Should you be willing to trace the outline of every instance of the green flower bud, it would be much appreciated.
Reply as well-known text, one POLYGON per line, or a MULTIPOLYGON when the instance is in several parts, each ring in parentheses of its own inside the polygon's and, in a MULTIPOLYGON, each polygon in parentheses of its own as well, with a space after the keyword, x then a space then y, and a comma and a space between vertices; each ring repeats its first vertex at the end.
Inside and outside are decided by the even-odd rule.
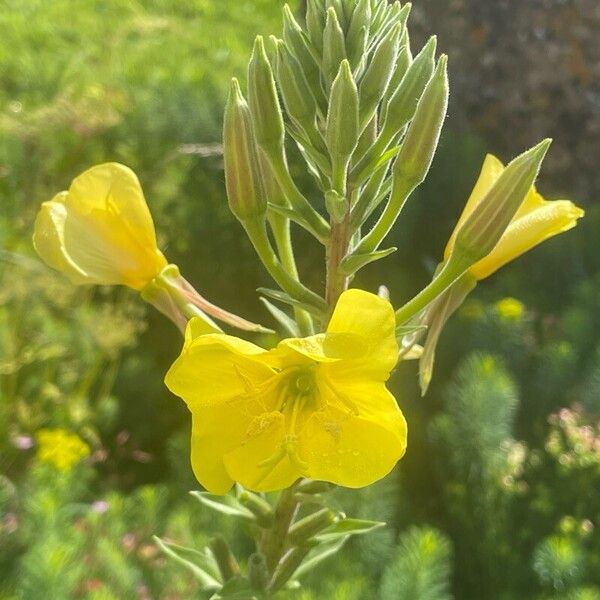
POLYGON ((386 115, 382 133, 385 132, 385 137, 391 138, 403 129, 414 115, 418 101, 432 75, 435 65, 435 55, 437 40, 433 35, 411 64, 397 89, 391 97, 385 110, 386 115))
POLYGON ((337 14, 334 8, 328 8, 327 13, 326 25, 324 32, 323 63, 322 61, 324 79, 327 89, 329 89, 340 68, 340 64, 346 57, 346 52, 344 34, 339 22, 337 14))
POLYGON ((302 29, 295 19, 293 14, 288 5, 286 4, 283 11, 284 18, 283 29, 283 38, 288 49, 294 56, 302 67, 313 94, 319 103, 324 105, 325 101, 321 87, 320 72, 319 67, 311 50, 310 43, 302 29))
MULTIPOLYGON (((409 67, 396 90, 383 108, 383 124, 382 129, 376 142, 352 170, 352 181, 357 185, 363 182, 371 173, 392 141, 396 139, 398 135, 413 117, 419 100, 427 83, 430 79, 435 66, 434 58, 436 47, 436 39, 434 35, 428 42, 409 67)), ((405 54, 404 61, 409 59, 405 54)), ((394 85, 390 82, 389 89, 394 85)))
POLYGON ((269 573, 265 558, 263 554, 257 552, 252 554, 251 554, 248 560, 248 579, 253 589, 259 591, 265 591, 269 582, 269 573))
POLYGON ((293 575, 306 557, 310 549, 309 547, 294 547, 287 551, 278 564, 273 574, 269 587, 269 592, 276 592, 284 586, 293 575))
POLYGON ((209 541, 208 545, 214 557, 224 581, 227 581, 240 575, 240 568, 235 557, 229 547, 223 536, 219 535, 209 541))
POLYGON ((344 189, 337 189, 345 186, 345 171, 359 138, 359 104, 358 91, 351 72, 350 66, 347 60, 343 60, 338 73, 332 85, 326 123, 325 141, 332 160, 334 186, 338 192, 344 195, 344 189), (344 183, 341 183, 342 171, 344 183))
POLYGON ((248 89, 249 103, 255 135, 258 143, 266 152, 279 152, 283 145, 285 132, 283 118, 275 85, 272 69, 267 57, 262 36, 257 36, 248 69, 248 89))
POLYGON ((402 186, 416 186, 423 181, 429 169, 438 144, 441 131, 447 111, 448 97, 447 56, 441 55, 436 70, 419 101, 414 118, 409 128, 393 169, 394 183, 402 179, 402 186))
POLYGON ((344 4, 344 0, 327 0, 327 9, 331 8, 335 11, 342 30, 346 30, 348 21, 347 14, 344 4))
POLYGON ((289 535, 292 545, 301 544, 336 522, 337 518, 336 514, 328 508, 324 508, 294 523, 289 530, 289 535))
POLYGON ((238 499, 243 505, 251 511, 256 518, 257 522, 260 526, 268 528, 272 525, 274 516, 273 507, 265 500, 260 496, 248 490, 243 490, 240 494, 238 499))
POLYGON ((252 122, 249 108, 242 94, 238 81, 233 78, 224 115, 224 126, 223 133, 225 176, 227 193, 230 208, 234 215, 241 221, 265 216, 267 206, 260 187, 258 160, 258 150, 252 127, 252 122))
POLYGON ((352 65, 355 66, 364 52, 372 15, 370 0, 358 0, 352 15, 346 39, 348 54, 352 65))
POLYGON ((367 46, 368 42, 368 27, 363 26, 354 40, 353 47, 348 52, 348 59, 353 70, 363 66, 366 59, 367 46))
POLYGON ((400 49, 392 75, 385 95, 382 103, 384 112, 382 121, 385 121, 385 115, 387 112, 387 105, 390 99, 398 89, 403 79, 412 63, 413 59, 409 45, 400 40, 400 49))
POLYGON ((320 54, 322 53, 323 47, 323 31, 325 24, 325 11, 323 2, 320 0, 307 0, 306 19, 307 30, 309 35, 310 40, 320 54))
POLYGON ((283 42, 279 41, 277 45, 277 78, 287 112, 291 118, 306 132, 312 132, 315 128, 315 121, 317 110, 316 102, 300 64, 290 53, 283 42))
POLYGON ((359 91, 360 103, 360 127, 361 131, 373 116, 386 90, 392 76, 398 53, 398 44, 402 25, 395 24, 374 51, 372 58, 360 83, 359 91))
POLYGON ((452 254, 449 260, 463 261, 468 267, 489 254, 497 244, 534 183, 552 140, 546 139, 537 145, 514 159, 504 170, 499 178, 485 197, 476 207, 457 232, 452 254))

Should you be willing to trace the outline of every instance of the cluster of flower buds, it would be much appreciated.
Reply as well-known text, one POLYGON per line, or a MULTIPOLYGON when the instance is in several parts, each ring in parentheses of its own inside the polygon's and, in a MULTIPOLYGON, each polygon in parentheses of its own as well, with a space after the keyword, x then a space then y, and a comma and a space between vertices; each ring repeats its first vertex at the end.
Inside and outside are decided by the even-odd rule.
MULTIPOLYGON (((407 24, 412 5, 382 0, 308 0, 302 25, 285 5, 282 37, 257 38, 248 69, 248 103, 244 99, 237 80, 233 82, 225 119, 225 162, 227 187, 231 209, 243 224, 259 255, 281 290, 262 290, 267 297, 292 305, 305 333, 325 324, 338 297, 359 269, 394 252, 395 248, 380 248, 412 193, 426 178, 437 148, 448 105, 447 56, 436 57, 437 38, 433 36, 419 51, 411 48, 407 24), (299 280, 289 233, 290 221, 300 225, 326 246, 326 289, 322 295, 306 288, 299 280), (288 167, 288 152, 301 156, 315 182, 314 191, 300 190, 288 167), (270 243, 269 225, 276 247, 270 243)), ((435 346, 443 325, 479 280, 548 237, 571 228, 583 212, 569 201, 547 202, 532 188, 551 140, 545 140, 512 161, 506 168, 493 157, 487 157, 483 173, 448 243, 445 255, 430 285, 397 312, 398 337, 408 357, 423 332, 430 332, 421 364, 422 390, 426 390, 431 375, 435 346)), ((287 321, 282 312, 263 297, 273 314, 287 321)))

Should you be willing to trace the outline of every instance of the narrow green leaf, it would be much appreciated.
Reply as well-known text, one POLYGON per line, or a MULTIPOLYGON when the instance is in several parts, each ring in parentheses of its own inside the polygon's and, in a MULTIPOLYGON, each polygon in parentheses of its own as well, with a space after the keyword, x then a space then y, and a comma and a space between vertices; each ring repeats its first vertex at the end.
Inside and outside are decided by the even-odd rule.
POLYGON ((254 515, 235 498, 229 495, 220 496, 206 492, 201 492, 193 491, 189 493, 204 505, 216 511, 226 515, 252 520, 254 519, 254 515))
POLYGON ((218 589, 221 585, 220 581, 204 569, 193 562, 182 557, 174 550, 172 545, 162 540, 158 536, 153 536, 153 539, 160 549, 165 554, 181 565, 187 568, 201 584, 203 590, 213 590, 218 589))
POLYGON ((311 570, 331 555, 336 554, 342 547, 350 536, 346 534, 346 536, 339 538, 327 543, 320 544, 313 549, 305 560, 295 572, 292 578, 296 579, 311 570))
POLYGON ((285 333, 292 337, 300 337, 301 335, 296 323, 289 315, 269 301, 269 300, 261 296, 260 300, 265 306, 268 311, 283 329, 285 333))
POLYGON ((292 297, 283 291, 261 287, 257 288, 257 292, 277 301, 285 303, 295 307, 301 308, 320 318, 322 315, 320 311, 313 306, 302 302, 292 297))
POLYGON ((350 254, 343 259, 340 265, 340 269, 344 275, 350 276, 354 274, 359 270, 368 264, 384 258, 394 253, 397 249, 396 246, 388 249, 362 254, 350 254))
POLYGON ((353 535, 360 535, 368 533, 374 530, 385 526, 387 524, 383 522, 349 518, 340 521, 334 524, 316 536, 315 539, 327 542, 353 535))

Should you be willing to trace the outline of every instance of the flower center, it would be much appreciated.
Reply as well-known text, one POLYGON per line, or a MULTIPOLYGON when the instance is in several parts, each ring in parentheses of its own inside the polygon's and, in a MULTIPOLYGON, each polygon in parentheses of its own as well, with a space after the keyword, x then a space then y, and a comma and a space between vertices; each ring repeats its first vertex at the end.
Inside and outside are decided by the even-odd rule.
POLYGON ((298 451, 298 435, 306 421, 314 411, 319 409, 320 405, 316 376, 317 364, 285 369, 278 374, 277 404, 275 410, 281 413, 285 419, 285 436, 279 449, 270 457, 261 463, 261 467, 265 468, 265 477, 286 455, 289 459, 299 470, 303 471, 307 470, 307 465, 300 457, 298 451))

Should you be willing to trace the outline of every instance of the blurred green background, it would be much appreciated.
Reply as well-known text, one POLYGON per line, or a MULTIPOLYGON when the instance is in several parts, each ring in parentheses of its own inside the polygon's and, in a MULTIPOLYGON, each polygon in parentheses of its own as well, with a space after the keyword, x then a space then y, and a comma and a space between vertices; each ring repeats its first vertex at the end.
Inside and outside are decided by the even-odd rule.
MULTIPOLYGON (((179 332, 127 290, 77 289, 39 263, 30 242, 36 208, 90 165, 115 159, 138 173, 156 222, 162 250, 208 299, 252 319, 268 321, 253 290, 269 282, 226 204, 220 148, 222 109, 230 75, 243 76, 253 37, 279 31, 282 2, 271 0, 97 0, 4 0, 0 2, 0 599, 202 599, 192 575, 160 555, 150 538, 154 533, 185 545, 199 546, 218 530, 247 550, 248 539, 227 520, 215 520, 186 492, 197 487, 189 467, 189 418, 182 403, 166 391, 161 378, 181 347, 179 332), (44 432, 48 429, 73 433, 88 445, 90 456, 62 469, 44 455, 44 432)), ((289 595, 300 599, 600 599, 600 228, 598 152, 600 125, 600 9, 596 0, 549 0, 523 3, 468 0, 414 0, 412 48, 438 32, 441 50, 450 54, 452 97, 447 128, 429 179, 413 199, 391 241, 400 251, 366 272, 355 284, 370 290, 385 282, 398 306, 428 281, 487 150, 507 159, 550 134, 556 140, 538 186, 548 198, 569 197, 588 210, 578 229, 543 245, 478 288, 443 334, 432 388, 426 398, 419 398, 415 364, 403 365, 390 383, 410 423, 409 451, 389 478, 363 491, 337 494, 335 502, 350 515, 386 520, 388 528, 350 544, 306 579, 310 590, 289 595)), ((320 251, 300 239, 300 267, 307 282, 318 289, 324 279, 320 251)))

